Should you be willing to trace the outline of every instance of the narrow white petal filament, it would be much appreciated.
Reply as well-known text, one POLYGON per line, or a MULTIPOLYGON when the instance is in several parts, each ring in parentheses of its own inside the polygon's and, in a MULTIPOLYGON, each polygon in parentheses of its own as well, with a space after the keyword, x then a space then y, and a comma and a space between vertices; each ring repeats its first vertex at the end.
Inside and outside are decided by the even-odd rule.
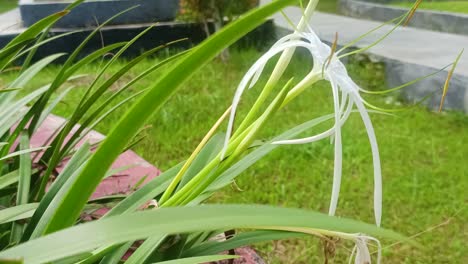
MULTIPOLYGON (((333 135, 335 131, 335 127, 333 125, 333 127, 319 134, 309 137, 299 139, 285 140, 276 141, 271 144, 285 145, 289 145, 310 143, 324 139, 333 135)), ((348 101, 347 108, 342 117, 340 123, 341 126, 346 122, 352 111, 353 103, 354 105, 352 98, 348 96, 348 101)))
POLYGON ((258 71, 262 69, 267 62, 273 57, 279 53, 291 47, 303 47, 307 49, 313 54, 313 47, 310 43, 303 41, 291 41, 277 45, 266 53, 259 59, 254 63, 244 76, 237 88, 236 92, 235 92, 232 104, 232 108, 230 116, 223 149, 221 156, 221 160, 223 160, 226 153, 229 140, 231 136, 234 125, 235 117, 238 105, 241 97, 251 79, 255 76, 258 71))
POLYGON ((352 263, 353 258, 355 264, 370 264, 371 262, 371 255, 368 246, 369 241, 371 241, 375 242, 378 248, 377 255, 377 263, 380 264, 381 260, 381 248, 382 250, 381 244, 379 240, 373 237, 361 234, 355 234, 354 236, 355 246, 352 251, 350 255, 350 256, 348 264, 352 263))
MULTIPOLYGON (((300 30, 286 36, 277 41, 269 50, 252 65, 243 78, 237 88, 232 103, 232 108, 223 149, 220 158, 224 159, 233 130, 237 107, 245 89, 253 87, 263 74, 266 65, 275 55, 283 53, 269 80, 279 78, 277 74, 287 67, 293 51, 299 47, 305 48, 312 56, 314 68, 287 94, 292 96, 286 100, 290 100, 305 89, 312 83, 322 78, 330 82, 332 89, 334 106, 335 120, 333 127, 321 133, 300 139, 284 140, 273 142, 273 144, 303 144, 313 142, 330 137, 334 139, 334 171, 332 191, 329 210, 329 215, 334 215, 337 208, 342 175, 342 141, 341 128, 347 120, 355 104, 360 114, 366 129, 371 147, 374 170, 374 211, 376 224, 380 227, 382 211, 382 184, 380 159, 376 136, 368 113, 359 94, 362 89, 350 78, 344 65, 332 51, 330 47, 321 41, 309 25, 303 21, 309 20, 302 18, 300 30)), ((357 243, 356 254, 356 259, 367 260, 368 253, 362 248, 362 244, 357 243)))
POLYGON ((380 159, 377 141, 373 127, 369 115, 362 102, 356 99, 356 105, 361 115, 361 117, 365 125, 370 143, 372 152, 374 171, 374 212, 376 224, 379 227, 381 223, 382 209, 382 183, 381 168, 380 159))
POLYGON ((334 136, 335 148, 334 172, 332 192, 329 210, 329 215, 335 215, 336 210, 337 206, 341 183, 342 165, 342 154, 341 131, 341 117, 338 86, 332 79, 330 79, 332 90, 334 102, 335 116, 335 123, 334 128, 335 132, 334 136))

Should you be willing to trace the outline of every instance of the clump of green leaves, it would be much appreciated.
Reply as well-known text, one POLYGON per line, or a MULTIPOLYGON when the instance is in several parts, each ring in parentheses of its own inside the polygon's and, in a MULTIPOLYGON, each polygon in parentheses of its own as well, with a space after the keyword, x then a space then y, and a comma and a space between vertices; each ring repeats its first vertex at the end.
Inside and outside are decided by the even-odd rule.
MULTIPOLYGON (((206 262, 234 257, 214 255, 220 252, 251 243, 299 236, 306 234, 324 237, 334 236, 356 242, 356 260, 370 262, 370 254, 365 243, 375 239, 365 234, 405 240, 402 236, 376 226, 308 211, 258 206, 237 206, 231 205, 199 206, 212 194, 229 183, 244 170, 279 146, 278 142, 291 139, 324 121, 334 118, 340 122, 341 116, 327 115, 296 126, 266 142, 256 142, 258 132, 273 114, 314 82, 296 83, 292 79, 268 102, 267 97, 275 88, 294 51, 296 37, 307 27, 307 19, 315 7, 316 1, 310 3, 297 32, 290 36, 265 55, 267 59, 287 48, 267 84, 266 94, 261 95, 236 131, 232 131, 236 102, 247 83, 261 73, 262 63, 256 65, 244 80, 233 104, 220 118, 188 159, 168 170, 127 197, 112 197, 115 206, 99 220, 83 224, 79 215, 94 206, 89 197, 109 172, 109 168, 116 158, 131 145, 149 118, 161 109, 168 98, 176 92, 197 70, 223 50, 262 23, 270 16, 295 1, 281 0, 252 11, 220 30, 194 49, 171 57, 149 68, 128 82, 112 95, 105 92, 141 60, 167 46, 156 47, 125 63, 117 72, 104 77, 108 68, 139 38, 151 27, 128 42, 111 44, 78 60, 78 55, 88 42, 106 23, 97 28, 66 60, 52 82, 28 95, 18 98, 16 93, 35 75, 63 54, 54 55, 31 64, 35 48, 50 40, 44 37, 54 22, 83 0, 74 3, 66 10, 42 20, 15 39, 0 51, 1 70, 5 71, 17 59, 26 56, 26 62, 17 78, 0 91, 0 111, 13 114, 1 116, 0 188, 3 192, 3 203, 6 209, 0 211, 3 238, 7 238, 1 245, 0 260, 19 259, 25 263, 46 263, 58 261, 65 263, 119 263, 135 241, 144 240, 125 262, 132 263, 206 262), (111 59, 102 61, 103 66, 92 79, 66 123, 55 132, 46 149, 37 157, 41 166, 34 166, 29 153, 38 150, 28 148, 29 140, 47 116, 72 88, 61 90, 71 79, 78 78, 77 73, 82 66, 100 59, 111 50, 115 52, 111 59), (133 98, 137 99, 93 153, 90 144, 76 145, 86 134, 120 105, 127 103, 133 98), (125 99, 108 111, 103 111, 121 92, 164 65, 168 66, 152 86, 125 99), (211 239, 218 234, 235 227, 249 230, 222 242, 215 242, 211 239), (214 133, 230 113, 232 119, 223 145, 225 135, 214 133), (65 157, 69 160, 64 170, 56 174, 55 169, 65 157), (144 207, 147 201, 158 200, 160 205, 150 208, 144 207), (72 130, 77 123, 82 125, 80 129, 72 130), (100 98, 105 101, 97 105, 100 98), (57 99, 51 100, 57 92, 57 99), (14 112, 6 110, 20 109, 14 112)), ((307 35, 308 42, 317 44, 322 66, 326 60, 332 69, 341 66, 327 49, 324 58, 323 44, 312 35, 307 35)), ((318 80, 324 76, 316 66, 309 80, 318 80)), ((354 94, 349 104, 360 98, 354 94)), ((325 68, 327 76, 331 77, 332 72, 325 68)))

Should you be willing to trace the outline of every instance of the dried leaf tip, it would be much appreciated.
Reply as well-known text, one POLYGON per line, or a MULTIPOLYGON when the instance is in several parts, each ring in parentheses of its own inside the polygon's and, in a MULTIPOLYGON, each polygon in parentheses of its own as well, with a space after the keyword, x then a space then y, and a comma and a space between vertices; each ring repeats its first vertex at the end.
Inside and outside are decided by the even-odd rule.
POLYGON ((462 49, 462 50, 458 55, 455 61, 452 66, 452 67, 448 73, 447 78, 444 85, 439 108, 439 112, 441 112, 443 108, 444 103, 448 90, 450 83, 452 77, 456 67, 464 51, 464 49, 462 49))
POLYGON ((331 63, 332 59, 333 59, 333 55, 334 55, 337 48, 338 36, 338 32, 335 32, 335 37, 333 42, 332 45, 329 57, 328 57, 327 61, 323 66, 322 72, 322 76, 323 76, 325 69, 328 68, 331 63))
POLYGON ((404 26, 407 26, 411 20, 415 13, 422 1, 423 0, 417 0, 415 4, 410 11, 408 16, 404 24, 404 26))

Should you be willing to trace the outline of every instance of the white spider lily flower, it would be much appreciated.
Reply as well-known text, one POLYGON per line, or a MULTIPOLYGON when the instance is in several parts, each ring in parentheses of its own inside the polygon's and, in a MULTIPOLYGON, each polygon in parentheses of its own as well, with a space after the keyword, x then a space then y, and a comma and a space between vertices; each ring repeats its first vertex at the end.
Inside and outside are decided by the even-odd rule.
POLYGON ((351 264, 353 259, 355 264, 371 264, 371 255, 368 246, 368 241, 372 241, 376 243, 378 248, 377 255, 377 263, 381 263, 381 246, 380 241, 375 238, 369 236, 358 234, 355 237, 355 246, 353 249, 348 263, 351 264))
POLYGON ((370 142, 373 160, 374 170, 374 211, 376 224, 380 227, 382 210, 382 187, 380 159, 377 142, 372 123, 359 93, 362 89, 350 78, 343 63, 338 59, 337 54, 332 54, 332 48, 321 41, 314 31, 309 27, 308 31, 304 32, 295 32, 284 37, 279 40, 272 46, 270 50, 254 63, 244 76, 237 88, 232 103, 232 109, 228 126, 224 148, 221 157, 223 159, 231 136, 237 107, 241 97, 246 88, 252 88, 260 78, 265 66, 270 59, 276 55, 292 48, 302 47, 309 51, 313 59, 313 67, 309 74, 292 89, 287 95, 291 95, 304 89, 317 80, 324 79, 330 82, 332 90, 335 116, 335 123, 333 127, 324 132, 305 138, 273 142, 273 144, 302 144, 309 143, 329 137, 334 138, 334 172, 332 192, 329 210, 329 215, 334 215, 337 207, 341 181, 342 169, 342 153, 341 128, 348 118, 355 104, 365 125, 370 142))

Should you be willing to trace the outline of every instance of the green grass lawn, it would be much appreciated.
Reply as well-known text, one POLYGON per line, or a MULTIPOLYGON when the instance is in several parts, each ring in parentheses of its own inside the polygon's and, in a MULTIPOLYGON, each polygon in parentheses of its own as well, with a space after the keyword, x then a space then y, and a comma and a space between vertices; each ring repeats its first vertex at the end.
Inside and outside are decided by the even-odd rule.
MULTIPOLYGON (((423 1, 418 8, 423 9, 438 11, 444 11, 460 13, 468 13, 468 1, 461 0, 459 1, 423 1)), ((410 8, 415 3, 411 2, 393 2, 392 5, 403 7, 407 7, 410 8)))
POLYGON ((320 0, 317 6, 317 9, 322 12, 333 13, 338 13, 338 0, 320 0))
POLYGON ((0 0, 0 13, 2 13, 10 10, 16 8, 18 4, 18 0, 0 0))
MULTIPOLYGON (((338 0, 320 0, 317 6, 317 10, 318 10, 322 12, 333 13, 337 14, 338 12, 338 0)), ((309 0, 303 0, 303 6, 305 7, 308 1, 309 0)))
MULTIPOLYGON (((466 234, 468 213, 466 209, 468 138, 468 117, 458 113, 435 113, 418 107, 393 115, 372 114, 381 153, 384 184, 383 226, 410 236, 420 234, 414 239, 424 247, 417 249, 404 244, 391 245, 385 240, 383 263, 463 263, 466 259, 466 234), (432 228, 447 221, 443 226, 432 228)), ((164 171, 188 156, 207 131, 230 103, 236 86, 245 71, 260 54, 254 51, 232 52, 231 62, 227 64, 217 61, 208 64, 177 92, 162 109, 147 123, 150 127, 145 131, 146 137, 134 150, 164 171)), ((299 146, 285 146, 263 159, 238 178, 236 186, 229 187, 212 198, 209 202, 268 204, 285 207, 298 207, 327 212, 333 173, 333 148, 328 139, 317 143, 299 146)), ((344 159, 342 191, 337 214, 373 223, 372 194, 372 163, 369 143, 360 116, 354 115, 343 128, 344 159)), ((332 108, 331 92, 327 84, 321 83, 307 91, 275 117, 264 130, 262 137, 268 138, 296 125, 325 113, 330 113, 332 108)), ((280 241, 256 246, 269 263, 323 263, 321 241, 315 237, 301 240, 280 241)), ((351 59, 349 71, 363 87, 370 89, 385 89, 383 67, 364 60, 351 59)), ((83 94, 82 83, 89 83, 101 65, 91 63, 84 72, 91 75, 80 81, 75 81, 76 87, 55 113, 66 115, 77 102, 79 95, 83 94)), ((36 78, 29 89, 33 89, 49 82, 59 67, 48 68, 36 78)), ((299 58, 288 71, 287 75, 303 75, 310 65, 307 59, 299 58)), ((350 253, 351 245, 338 243, 335 263, 345 263, 350 253)), ((109 118, 97 129, 106 134, 124 112, 125 108, 109 118)), ((245 113, 259 91, 258 87, 246 93, 239 116, 245 113)), ((122 98, 152 84, 159 74, 155 73, 131 89, 122 98)), ((156 59, 147 59, 129 74, 134 76, 155 63, 156 59)), ((390 98, 377 97, 368 100, 383 107, 392 107, 383 103, 390 98)), ((0 83, 6 83, 11 77, 6 76, 0 83)))

